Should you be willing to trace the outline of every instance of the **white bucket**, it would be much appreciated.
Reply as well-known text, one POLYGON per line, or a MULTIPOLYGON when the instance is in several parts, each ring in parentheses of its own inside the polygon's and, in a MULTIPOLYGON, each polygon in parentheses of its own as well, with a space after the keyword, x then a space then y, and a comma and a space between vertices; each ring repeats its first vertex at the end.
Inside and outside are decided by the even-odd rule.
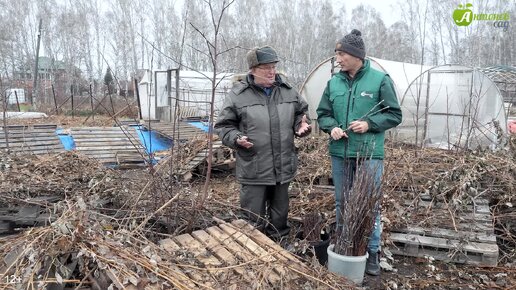
POLYGON ((361 285, 363 281, 368 253, 362 256, 346 256, 338 254, 333 251, 335 245, 333 244, 328 247, 327 251, 328 255, 328 270, 334 273, 344 276, 358 285, 361 285))

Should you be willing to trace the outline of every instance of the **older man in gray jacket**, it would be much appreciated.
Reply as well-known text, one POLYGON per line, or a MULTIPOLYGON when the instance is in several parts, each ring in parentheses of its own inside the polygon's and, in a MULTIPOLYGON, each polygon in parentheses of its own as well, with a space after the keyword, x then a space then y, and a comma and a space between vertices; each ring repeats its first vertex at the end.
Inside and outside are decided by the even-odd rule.
POLYGON ((307 114, 308 105, 295 89, 282 78, 276 71, 276 65, 279 61, 276 51, 268 46, 250 50, 247 55, 247 61, 250 69, 249 73, 235 84, 227 96, 215 126, 223 144, 236 150, 236 178, 241 183, 240 204, 248 219, 258 228, 273 238, 279 238, 288 234, 290 229, 287 220, 289 205, 288 190, 290 181, 294 178, 297 168, 297 153, 294 144, 294 136, 302 137, 308 135, 311 130, 307 114))

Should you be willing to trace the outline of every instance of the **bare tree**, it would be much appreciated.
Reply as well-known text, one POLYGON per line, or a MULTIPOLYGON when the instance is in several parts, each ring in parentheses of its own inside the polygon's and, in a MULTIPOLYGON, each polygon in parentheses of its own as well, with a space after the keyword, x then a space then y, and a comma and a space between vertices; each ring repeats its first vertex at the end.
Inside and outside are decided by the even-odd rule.
POLYGON ((219 56, 227 52, 229 50, 220 50, 221 37, 223 34, 221 30, 221 22, 227 11, 235 0, 223 0, 221 4, 217 1, 205 0, 205 4, 208 6, 211 19, 211 24, 214 31, 203 31, 193 23, 190 23, 195 31, 197 31, 205 41, 207 51, 206 55, 208 58, 212 69, 211 84, 212 85, 211 89, 210 114, 208 146, 208 161, 206 177, 202 196, 197 205, 199 209, 202 208, 207 197, 211 175, 212 155, 213 157, 212 148, 213 131, 212 126, 214 122, 214 106, 217 86, 219 81, 217 77, 218 71, 218 62, 219 56))
POLYGON ((389 48, 383 52, 383 56, 385 59, 402 62, 410 62, 412 58, 416 53, 414 50, 416 49, 411 38, 410 30, 406 23, 399 21, 389 27, 387 31, 388 36, 383 46, 389 48))
POLYGON ((366 5, 360 5, 353 9, 352 12, 351 24, 353 24, 353 28, 357 28, 362 32, 366 48, 367 55, 376 57, 383 58, 385 52, 390 49, 384 45, 387 39, 387 30, 382 19, 376 10, 372 6, 366 5))

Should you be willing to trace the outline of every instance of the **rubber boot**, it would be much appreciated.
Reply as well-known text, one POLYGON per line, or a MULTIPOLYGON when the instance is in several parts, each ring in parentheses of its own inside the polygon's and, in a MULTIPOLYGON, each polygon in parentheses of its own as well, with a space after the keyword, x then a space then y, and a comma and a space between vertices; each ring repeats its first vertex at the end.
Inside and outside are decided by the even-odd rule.
POLYGON ((379 253, 377 252, 368 252, 369 256, 368 256, 366 264, 366 268, 365 272, 369 275, 376 276, 380 275, 379 255, 379 253))

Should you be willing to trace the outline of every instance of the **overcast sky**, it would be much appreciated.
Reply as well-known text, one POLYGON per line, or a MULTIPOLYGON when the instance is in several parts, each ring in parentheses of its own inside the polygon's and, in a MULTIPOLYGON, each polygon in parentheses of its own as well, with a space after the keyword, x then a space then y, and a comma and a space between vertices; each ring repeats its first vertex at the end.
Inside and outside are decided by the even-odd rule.
POLYGON ((392 0, 372 1, 362 0, 344 1, 340 1, 334 0, 334 7, 339 8, 344 4, 346 8, 348 17, 351 17, 351 12, 353 9, 361 4, 368 5, 374 7, 381 17, 384 22, 387 28, 401 18, 399 13, 394 13, 391 6, 396 6, 398 0, 392 0))

